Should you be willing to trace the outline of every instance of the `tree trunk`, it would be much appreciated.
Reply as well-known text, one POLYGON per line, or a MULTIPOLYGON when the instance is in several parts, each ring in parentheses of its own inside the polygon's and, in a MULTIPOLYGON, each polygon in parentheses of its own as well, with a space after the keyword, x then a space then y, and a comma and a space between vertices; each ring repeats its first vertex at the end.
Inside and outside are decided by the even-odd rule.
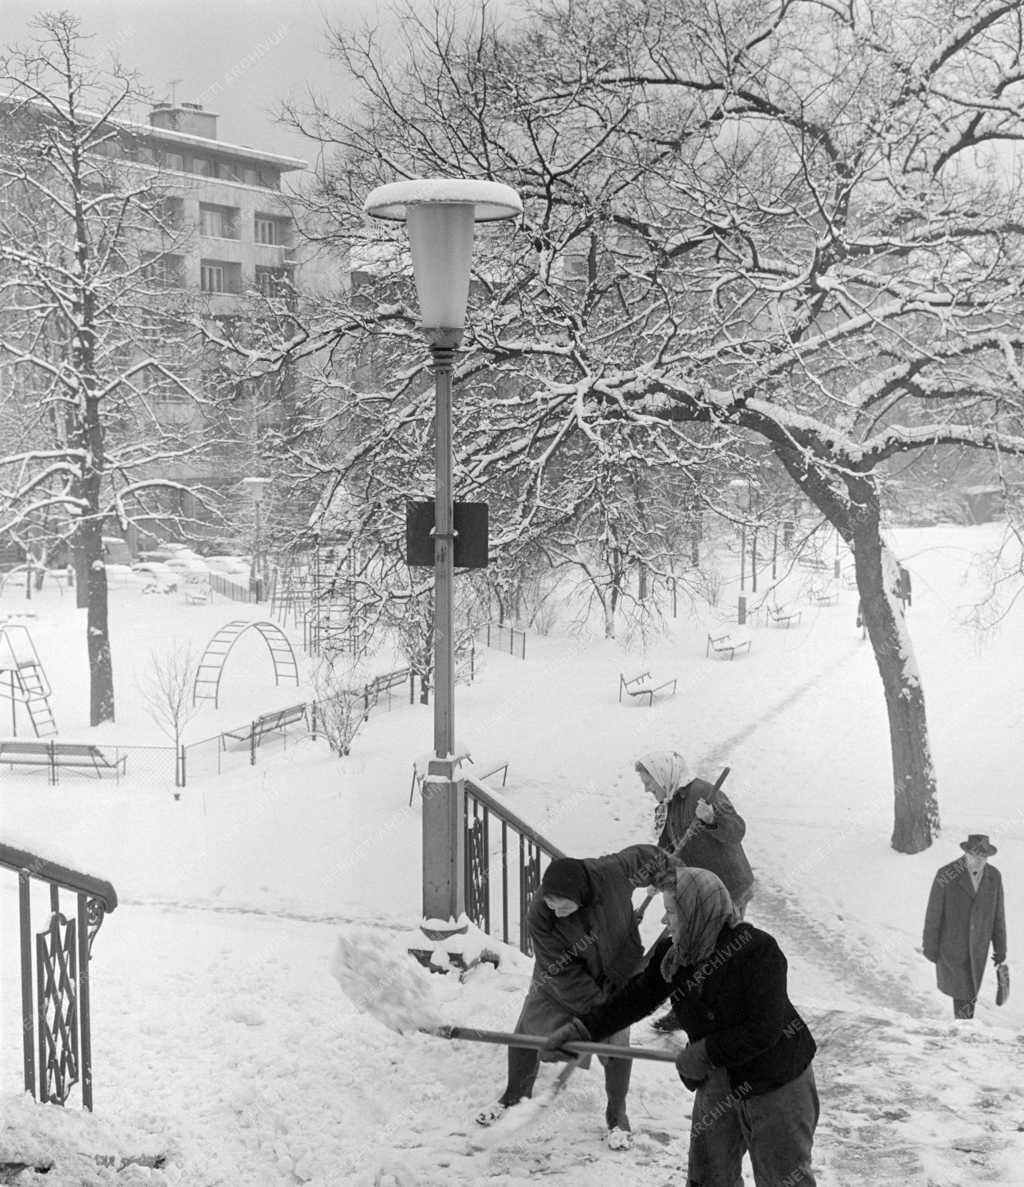
POLYGON ((901 601, 895 596, 899 565, 877 531, 872 535, 861 530, 853 542, 863 619, 883 684, 889 724, 894 790, 894 821, 891 844, 900 853, 917 853, 929 847, 940 826, 923 691, 901 601))
POLYGON ((805 452, 794 452, 787 443, 775 443, 776 453, 797 485, 832 523, 854 554, 861 610, 883 685, 889 724, 894 797, 893 848, 902 853, 917 853, 929 847, 939 832, 940 824, 923 691, 901 602, 896 596, 899 565, 882 538, 879 497, 874 476, 857 473, 852 463, 840 479, 834 469, 819 468, 805 452))
MULTIPOLYGON (((108 623, 108 582, 102 552, 102 520, 93 514, 81 522, 77 534, 81 537, 83 558, 86 566, 87 592, 87 648, 90 677, 90 723, 94 726, 114 719, 114 687, 108 623)), ((90 507, 97 507, 99 500, 99 475, 90 475, 85 484, 86 496, 90 507)))

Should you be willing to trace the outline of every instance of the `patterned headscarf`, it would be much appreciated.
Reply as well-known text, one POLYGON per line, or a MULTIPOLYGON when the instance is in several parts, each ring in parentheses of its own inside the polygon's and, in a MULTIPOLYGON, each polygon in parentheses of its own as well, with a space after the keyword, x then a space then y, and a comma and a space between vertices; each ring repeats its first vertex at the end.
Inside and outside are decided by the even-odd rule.
POLYGON ((644 756, 637 761, 636 768, 645 770, 663 792, 665 798, 655 806, 654 821, 655 841, 659 839, 664 829, 667 818, 669 803, 676 791, 690 783, 692 776, 685 760, 676 752, 655 752, 644 756))
POLYGON ((735 924, 740 920, 728 891, 720 879, 709 871, 696 867, 678 867, 675 871, 675 887, 662 892, 673 897, 678 915, 680 934, 673 937, 673 945, 662 962, 662 974, 669 981, 678 969, 700 964, 708 958, 715 949, 717 939, 725 924, 735 924))

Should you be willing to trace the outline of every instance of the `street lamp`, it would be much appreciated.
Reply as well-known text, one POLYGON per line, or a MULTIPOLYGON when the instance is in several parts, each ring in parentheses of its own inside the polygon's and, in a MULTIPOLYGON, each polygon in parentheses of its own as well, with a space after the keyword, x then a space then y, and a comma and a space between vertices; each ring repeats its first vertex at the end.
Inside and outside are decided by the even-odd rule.
POLYGON ((435 381, 434 660, 434 754, 423 799, 423 918, 434 920, 458 919, 464 908, 463 784, 455 780, 453 610, 452 378, 455 352, 463 336, 475 222, 502 220, 522 213, 520 196, 507 185, 491 181, 433 178, 396 182, 375 188, 364 201, 364 212, 377 219, 404 222, 408 233, 423 333, 429 345, 435 381))
POLYGON ((250 590, 255 592, 255 599, 258 604, 262 599, 263 585, 262 540, 262 521, 261 510, 265 490, 272 480, 264 477, 247 477, 242 480, 242 484, 247 487, 254 507, 255 518, 253 556, 250 578, 250 590))

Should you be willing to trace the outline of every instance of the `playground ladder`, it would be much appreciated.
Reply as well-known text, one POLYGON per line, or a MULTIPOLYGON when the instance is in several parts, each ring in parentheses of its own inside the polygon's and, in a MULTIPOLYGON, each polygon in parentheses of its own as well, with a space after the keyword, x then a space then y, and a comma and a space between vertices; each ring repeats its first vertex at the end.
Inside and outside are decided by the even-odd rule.
POLYGON ((28 630, 22 626, 0 627, 0 697, 24 704, 37 737, 55 736, 58 732, 49 701, 51 689, 28 630))
POLYGON ((55 736, 58 732, 49 701, 50 690, 41 666, 37 664, 28 664, 19 669, 22 686, 25 692, 24 702, 37 737, 55 736))

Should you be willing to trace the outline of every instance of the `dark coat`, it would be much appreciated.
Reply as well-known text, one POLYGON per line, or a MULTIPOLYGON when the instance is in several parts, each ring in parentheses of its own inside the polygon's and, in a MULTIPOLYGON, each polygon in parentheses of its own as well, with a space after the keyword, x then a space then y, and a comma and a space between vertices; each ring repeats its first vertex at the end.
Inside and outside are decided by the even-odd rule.
POLYGON ((939 869, 933 881, 925 917, 922 948, 926 958, 936 964, 937 985, 941 992, 957 999, 972 1000, 977 998, 990 945, 996 962, 1001 964, 1006 958, 1006 931, 1001 873, 990 864, 986 864, 976 893, 964 859, 960 858, 939 869))
POLYGON ((535 962, 530 993, 544 995, 572 1016, 591 1008, 628 981, 641 968, 644 952, 631 901, 635 889, 649 885, 666 864, 664 854, 654 845, 639 844, 607 856, 582 860, 592 887, 588 902, 571 915, 559 919, 547 906, 538 891, 528 911, 528 930, 534 948, 535 962))
POLYGON ((672 944, 668 936, 658 942, 645 969, 609 1001, 580 1016, 595 1041, 651 1013, 670 995, 675 1014, 692 1043, 705 1038, 707 1055, 713 1065, 727 1069, 732 1091, 744 1096, 762 1095, 788 1084, 808 1067, 817 1049, 809 1030, 787 996, 787 960, 771 935, 744 922, 734 927, 726 925, 719 935, 714 952, 701 965, 678 969, 668 982, 661 972, 662 961, 672 944))
POLYGON ((668 802, 666 822, 658 841, 659 847, 671 852, 695 818, 697 803, 703 797, 715 810, 714 824, 701 826, 679 855, 684 864, 709 870, 721 879, 734 900, 740 900, 753 884, 754 876, 741 844, 746 828, 745 822, 722 790, 697 777, 684 787, 677 789, 668 802))

